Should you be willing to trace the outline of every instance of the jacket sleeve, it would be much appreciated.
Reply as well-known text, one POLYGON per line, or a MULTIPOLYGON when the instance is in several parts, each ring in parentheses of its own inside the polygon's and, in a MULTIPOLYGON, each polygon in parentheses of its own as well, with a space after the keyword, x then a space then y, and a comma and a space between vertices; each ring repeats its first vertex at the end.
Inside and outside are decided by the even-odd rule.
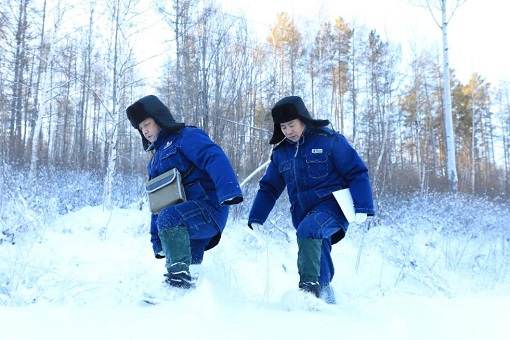
POLYGON ((259 187, 248 218, 248 224, 255 223, 263 224, 266 220, 274 206, 277 200, 280 196, 285 188, 286 184, 283 178, 280 174, 274 162, 271 160, 266 171, 259 183, 259 187))
POLYGON ((182 149, 186 156, 200 169, 206 172, 214 183, 218 200, 223 205, 229 205, 241 203, 243 200, 243 195, 235 173, 229 160, 221 147, 212 141, 203 130, 196 128, 191 129, 183 136, 182 149))
POLYGON ((343 135, 337 134, 335 137, 335 141, 332 149, 333 159, 335 166, 347 183, 350 189, 354 204, 356 213, 366 213, 369 215, 374 215, 375 213, 373 205, 372 192, 368 173, 368 169, 354 148, 351 146, 343 135))
POLYGON ((151 239, 152 247, 155 255, 156 254, 164 249, 162 247, 161 241, 158 234, 157 221, 157 215, 155 214, 151 214, 151 219, 150 232, 151 236, 150 241, 151 239))

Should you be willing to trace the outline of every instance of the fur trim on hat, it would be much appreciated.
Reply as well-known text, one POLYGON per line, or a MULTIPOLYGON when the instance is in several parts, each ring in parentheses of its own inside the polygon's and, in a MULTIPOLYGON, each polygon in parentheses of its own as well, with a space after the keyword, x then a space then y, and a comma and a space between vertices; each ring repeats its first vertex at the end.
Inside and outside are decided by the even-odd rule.
POLYGON ((126 111, 127 112, 127 116, 132 126, 136 129, 138 129, 141 122, 150 117, 148 113, 145 111, 141 102, 137 101, 129 107, 126 111))
POLYGON ((133 127, 139 131, 142 138, 142 143, 145 151, 150 143, 143 135, 143 134, 139 129, 139 124, 148 118, 153 118, 157 125, 164 130, 173 131, 178 131, 183 128, 184 128, 185 124, 176 122, 167 106, 161 102, 157 96, 149 95, 138 100, 126 109, 127 117, 133 127))
POLYGON ((271 112, 274 125, 274 130, 273 135, 269 143, 272 144, 276 144, 283 140, 285 137, 280 127, 280 124, 296 119, 300 119, 307 126, 315 128, 322 127, 329 125, 329 120, 312 119, 312 118, 303 101, 299 96, 289 96, 283 98, 276 103, 271 112))

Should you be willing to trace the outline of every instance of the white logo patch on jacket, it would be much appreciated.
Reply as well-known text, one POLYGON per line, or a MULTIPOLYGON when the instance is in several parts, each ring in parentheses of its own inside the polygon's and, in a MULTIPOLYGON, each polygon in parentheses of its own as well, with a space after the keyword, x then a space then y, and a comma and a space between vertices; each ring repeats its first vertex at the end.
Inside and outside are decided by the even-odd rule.
POLYGON ((312 154, 319 154, 323 152, 323 149, 313 149, 311 150, 312 154))

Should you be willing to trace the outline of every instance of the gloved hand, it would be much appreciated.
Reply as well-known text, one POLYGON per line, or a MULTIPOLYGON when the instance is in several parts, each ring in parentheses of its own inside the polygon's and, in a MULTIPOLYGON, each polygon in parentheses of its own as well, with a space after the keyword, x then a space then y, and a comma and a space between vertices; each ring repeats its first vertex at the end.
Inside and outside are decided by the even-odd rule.
POLYGON ((165 258, 165 254, 163 250, 160 251, 155 254, 156 259, 161 259, 165 258))
POLYGON ((257 223, 249 223, 248 225, 250 228, 251 229, 257 232, 263 232, 263 226, 261 224, 257 223))
POLYGON ((241 203, 243 201, 243 197, 237 196, 226 200, 221 203, 222 206, 229 205, 233 205, 241 203))
POLYGON ((366 221, 367 217, 367 214, 365 213, 357 213, 355 214, 355 218, 354 222, 357 224, 360 224, 366 221))

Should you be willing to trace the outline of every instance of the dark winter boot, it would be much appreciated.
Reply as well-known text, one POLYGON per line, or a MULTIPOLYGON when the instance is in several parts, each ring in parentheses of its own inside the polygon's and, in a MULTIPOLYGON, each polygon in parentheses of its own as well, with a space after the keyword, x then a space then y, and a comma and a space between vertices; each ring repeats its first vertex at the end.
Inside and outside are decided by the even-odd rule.
POLYGON ((312 294, 319 299, 321 287, 318 282, 320 271, 321 249, 322 239, 309 239, 297 238, 298 248, 298 271, 300 276, 299 289, 312 294))
POLYGON ((304 292, 313 294, 315 297, 319 298, 321 293, 321 287, 318 282, 304 282, 300 281, 299 284, 299 289, 303 291, 304 292))
POLYGON ((191 277, 189 267, 191 263, 191 255, 189 234, 187 229, 181 225, 177 227, 165 228, 158 233, 162 243, 162 245, 166 255, 166 266, 168 273, 164 275, 167 277, 166 282, 175 287, 188 289, 194 287, 194 281, 191 277))
POLYGON ((196 283, 196 279, 191 276, 189 272, 183 271, 179 271, 181 272, 169 272, 163 275, 166 277, 166 282, 170 285, 174 287, 185 289, 187 289, 194 288, 196 283))

